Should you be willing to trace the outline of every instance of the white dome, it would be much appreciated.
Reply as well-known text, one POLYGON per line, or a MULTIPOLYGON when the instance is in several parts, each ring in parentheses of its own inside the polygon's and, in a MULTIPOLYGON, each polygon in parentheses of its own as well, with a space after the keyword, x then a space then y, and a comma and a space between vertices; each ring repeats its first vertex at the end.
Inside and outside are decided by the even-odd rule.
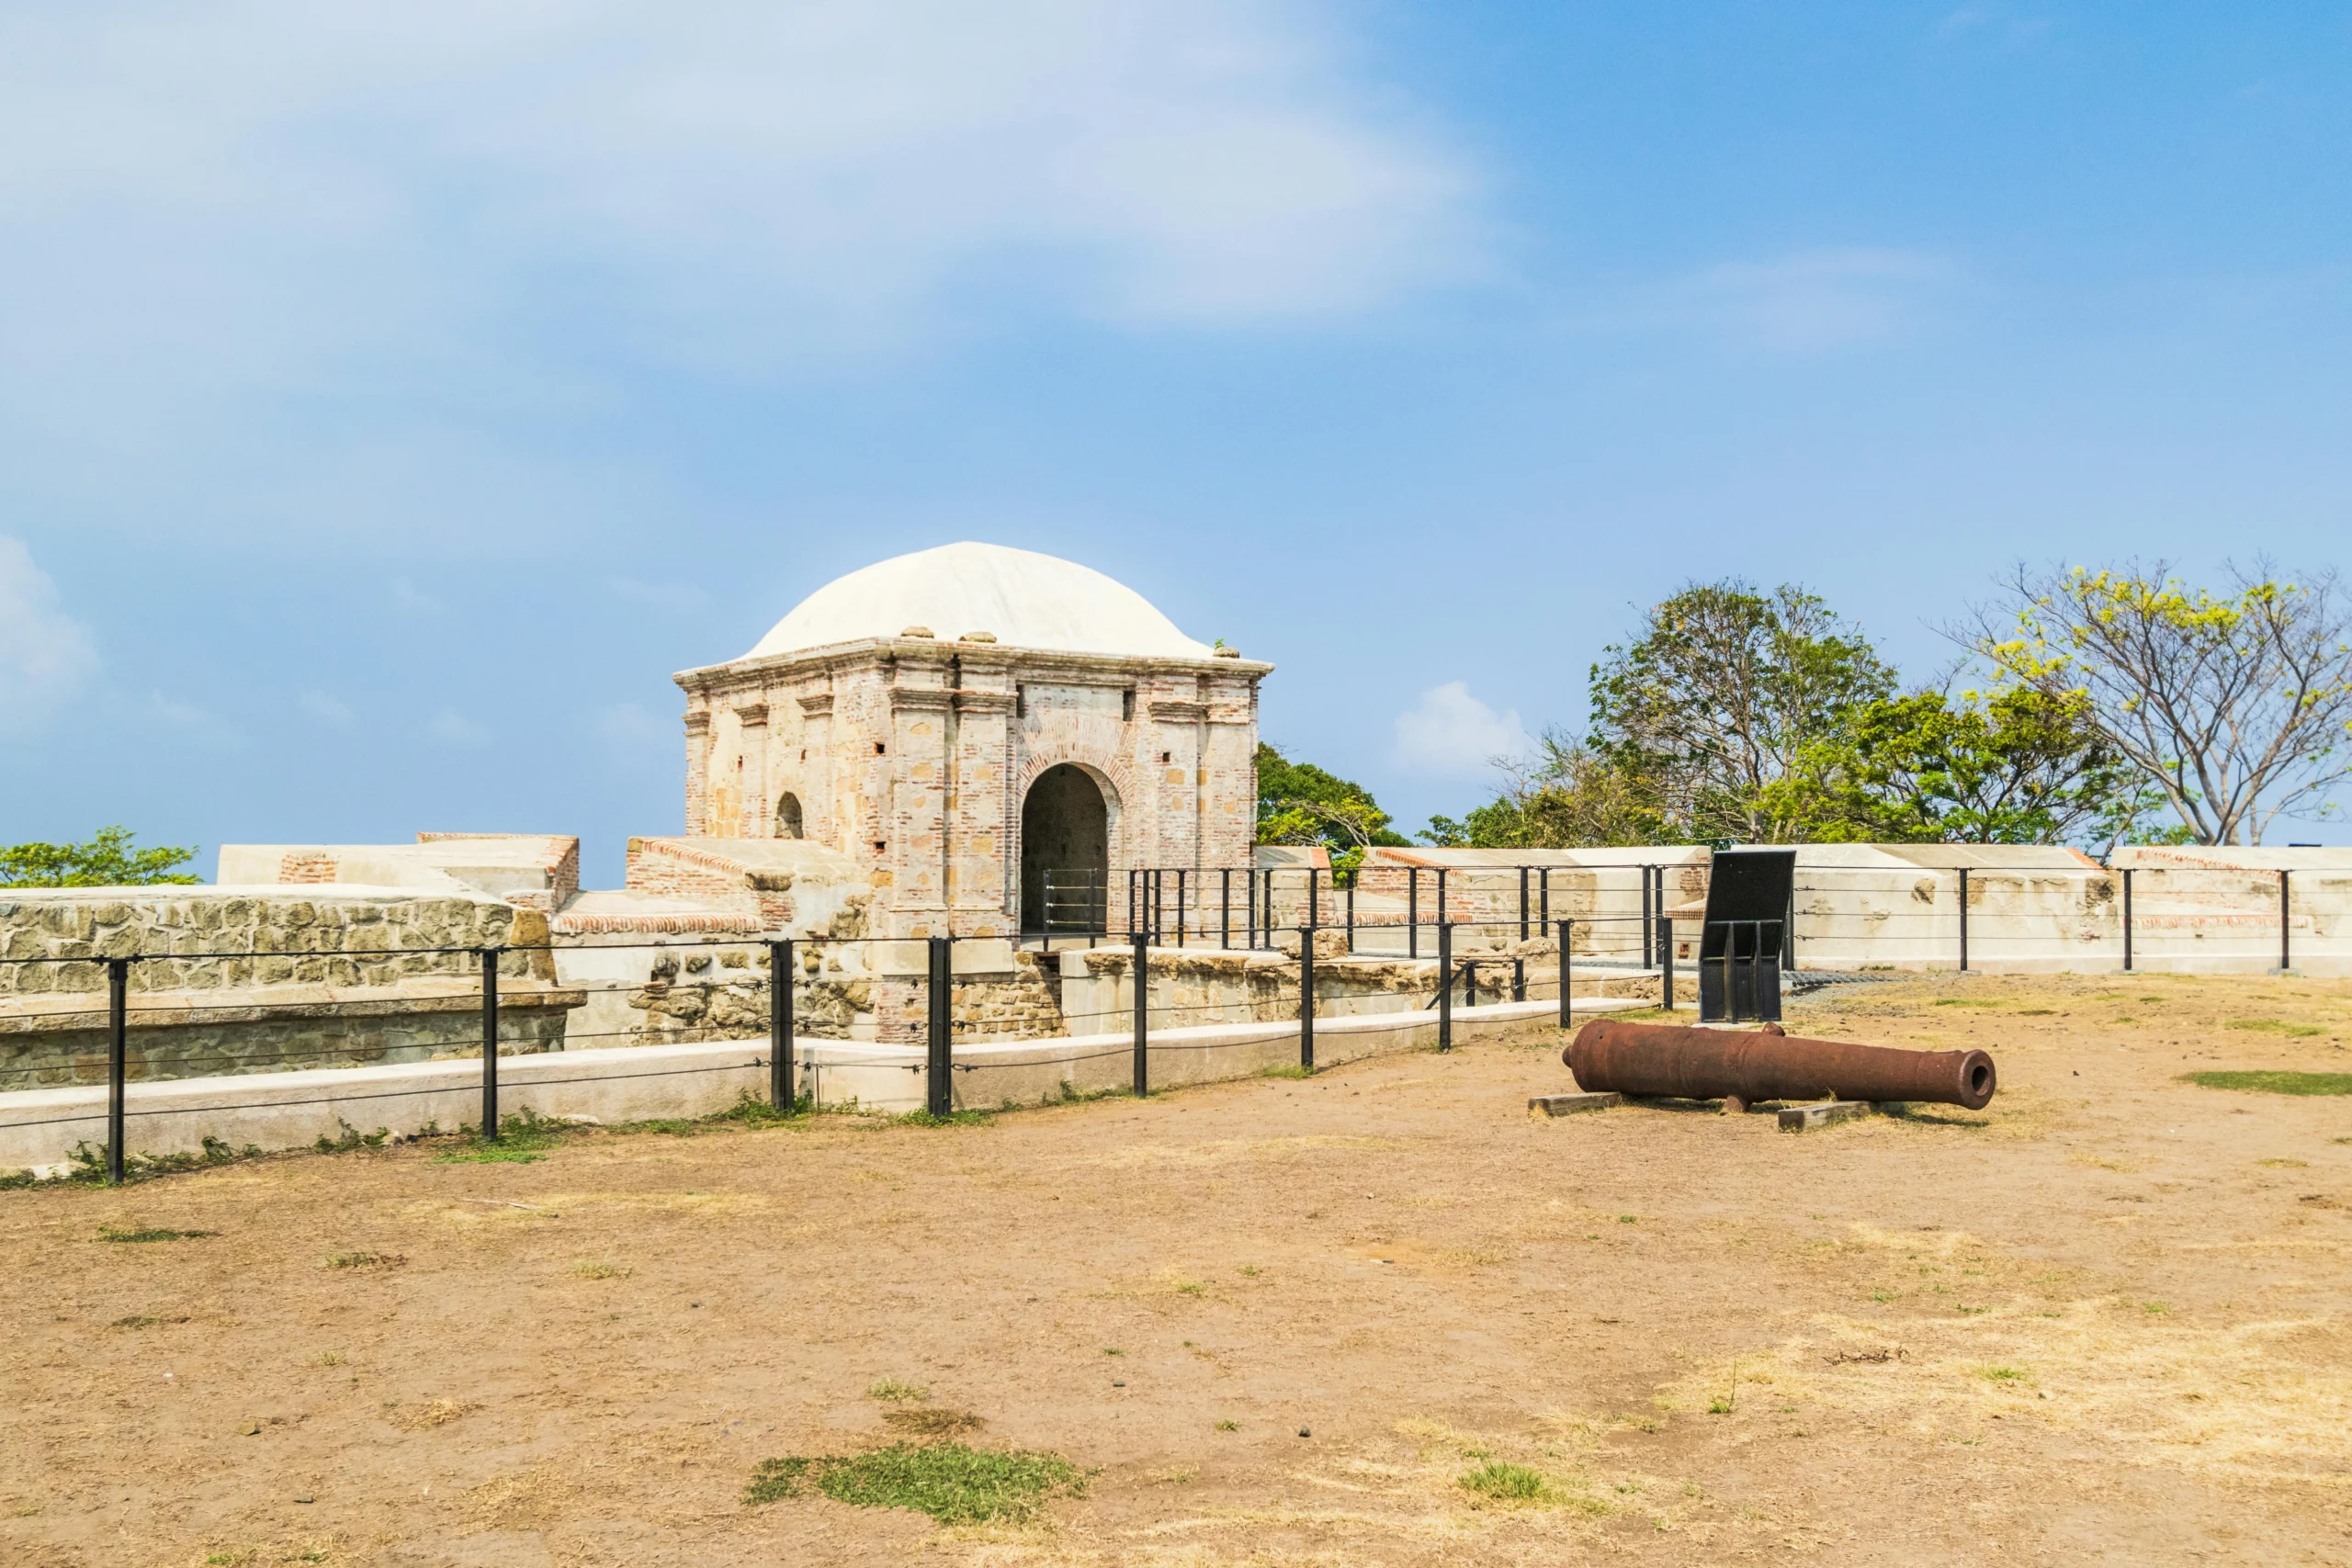
POLYGON ((869 638, 898 637, 912 626, 926 628, 945 644, 975 632, 991 634, 999 644, 1020 648, 1128 656, 1207 658, 1213 649, 1185 636, 1140 594, 1100 572, 1057 557, 967 541, 894 558, 842 576, 809 595, 773 627, 745 658, 761 658, 869 638))

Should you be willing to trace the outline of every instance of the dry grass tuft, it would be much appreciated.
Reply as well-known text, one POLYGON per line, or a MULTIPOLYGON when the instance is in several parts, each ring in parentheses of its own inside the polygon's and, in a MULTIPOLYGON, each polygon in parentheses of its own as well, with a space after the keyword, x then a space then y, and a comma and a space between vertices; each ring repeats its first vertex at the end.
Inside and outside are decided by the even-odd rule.
POLYGON ((426 1430, 446 1425, 482 1407, 478 1402, 441 1399, 415 1404, 399 1406, 388 1416, 394 1426, 408 1431, 426 1430))

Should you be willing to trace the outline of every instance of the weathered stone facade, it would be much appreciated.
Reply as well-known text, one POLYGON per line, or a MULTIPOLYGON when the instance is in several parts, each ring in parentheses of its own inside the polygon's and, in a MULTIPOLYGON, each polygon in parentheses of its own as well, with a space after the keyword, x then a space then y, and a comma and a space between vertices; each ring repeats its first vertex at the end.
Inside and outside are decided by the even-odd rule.
POLYGON ((0 898, 0 1087, 21 1089, 99 1080, 107 1074, 108 958, 134 958, 126 974, 126 1038, 132 1076, 141 1080, 423 1059, 480 1049, 480 948, 516 948, 502 956, 502 1043, 506 1051, 561 1049, 566 1015, 584 996, 554 985, 544 914, 488 897, 411 897, 314 885, 284 896, 206 888, 16 890, 0 898))
POLYGON ((1012 627, 898 626, 820 647, 775 650, 677 675, 686 697, 685 813, 689 838, 806 838, 848 856, 874 894, 874 934, 896 937, 1009 935, 1022 928, 1023 806, 1043 773, 1063 763, 1081 771, 1102 795, 1112 901, 1123 904, 1125 870, 1135 867, 1240 867, 1249 864, 1254 833, 1258 684, 1272 667, 1193 644, 1200 655, 1022 647, 1012 627))

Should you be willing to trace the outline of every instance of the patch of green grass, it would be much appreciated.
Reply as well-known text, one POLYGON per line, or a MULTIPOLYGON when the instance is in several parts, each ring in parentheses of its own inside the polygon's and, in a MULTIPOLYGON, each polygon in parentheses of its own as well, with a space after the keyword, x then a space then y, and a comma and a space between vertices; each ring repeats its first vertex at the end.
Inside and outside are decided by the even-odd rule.
POLYGON ((313 1151, 322 1154, 347 1153, 365 1148, 377 1148, 382 1146, 390 1137, 389 1129, 379 1127, 372 1133, 363 1134, 337 1117, 341 1134, 332 1137, 322 1134, 314 1141, 313 1151))
POLYGON ((610 1131, 621 1134, 643 1134, 677 1136, 699 1135, 731 1124, 757 1129, 790 1124, 802 1118, 818 1113, 813 1096, 803 1091, 789 1109, 777 1109, 763 1097, 743 1090, 735 1103, 725 1110, 699 1117, 661 1118, 616 1124, 610 1131))
POLYGON ((1308 1069, 1297 1065, 1288 1065, 1261 1068, 1258 1076, 1264 1078, 1295 1080, 1307 1078, 1312 1076, 1308 1069))
POLYGON ((1638 1216, 1631 1214, 1622 1214, 1617 1217, 1620 1224, 1632 1224, 1638 1223, 1638 1216))
POLYGON ((1238 1421, 1228 1419, 1220 1419, 1215 1423, 1215 1429, 1220 1431, 1238 1431, 1238 1421))
POLYGON ((1126 1353, 1124 1348, 1104 1348, 1102 1353, 1108 1357, 1124 1357, 1126 1353))
POLYGON ((926 1400, 929 1396, 928 1388, 894 1378, 883 1378, 872 1382, 867 1391, 868 1397, 877 1401, 896 1403, 917 1402, 926 1400))
POLYGON ((929 1128, 982 1125, 989 1125, 995 1112, 969 1109, 953 1111, 945 1116, 937 1115, 926 1110, 906 1112, 892 1119, 897 1125, 929 1128))
POLYGON ((2317 1025, 2291 1023, 2284 1021, 2257 1018, 2244 1018, 2225 1021, 2224 1027, 2232 1031, 2274 1032, 2282 1033, 2291 1037, 2307 1037, 2325 1033, 2324 1028, 2317 1025))
POLYGON ((1976 1368, 1977 1375, 1988 1381, 1998 1382, 2027 1381, 2027 1373, 2019 1369, 2005 1365, 1989 1365, 1976 1368))
POLYGON ((573 1261, 569 1270, 575 1276, 582 1279, 598 1280, 628 1278, 633 1272, 632 1269, 605 1260, 583 1258, 573 1261))
POLYGON ((2211 1070, 2180 1075, 2181 1080, 2213 1089, 2302 1096, 2352 1095, 2352 1073, 2315 1073, 2270 1070, 2211 1070))
POLYGON ((2158 1301, 2143 1303, 2143 1311, 2150 1314, 2163 1314, 2168 1313, 2170 1309, 2167 1303, 2158 1301))
POLYGON ((465 1145, 437 1156, 437 1163, 534 1163, 545 1157, 545 1152, 582 1129, 558 1120, 543 1117, 528 1109, 500 1120, 498 1139, 490 1141, 470 1129, 461 1129, 465 1145))
POLYGON ((2288 1157, 2270 1157, 2261 1159, 2256 1162, 2261 1167, 2268 1168, 2306 1168, 2309 1163, 2304 1160, 2288 1157))
POLYGON ((1530 1467, 1501 1461, 1491 1461, 1461 1474, 1457 1483, 1463 1488, 1494 1502, 1530 1503, 1550 1500, 1555 1491, 1543 1473, 1530 1467))
POLYGON ((977 1450, 955 1441, 924 1445, 900 1444, 854 1456, 775 1459, 759 1464, 743 1495, 746 1504, 758 1505, 796 1496, 807 1486, 835 1500, 861 1506, 913 1509, 944 1525, 997 1521, 1020 1524, 1035 1517, 1051 1496, 1084 1495, 1085 1473, 1068 1461, 1053 1453, 977 1450))
POLYGON ((99 1237, 112 1243, 142 1244, 205 1238, 219 1235, 219 1232, 208 1230, 180 1230, 164 1227, 147 1227, 127 1230, 102 1224, 98 1228, 99 1237))
MULTIPOLYGON (((238 1149, 220 1139, 208 1135, 200 1140, 200 1152, 155 1155, 130 1153, 124 1162, 125 1183, 263 1157, 263 1151, 255 1145, 238 1149)), ((74 1184, 99 1185, 107 1182, 106 1145, 80 1141, 69 1155, 70 1169, 62 1179, 74 1184)), ((28 1171, 0 1179, 0 1186, 28 1186, 37 1184, 28 1171)))
POLYGON ((331 1255, 326 1258, 327 1267, 339 1269, 356 1269, 400 1267, 407 1261, 404 1256, 370 1251, 350 1251, 331 1255))

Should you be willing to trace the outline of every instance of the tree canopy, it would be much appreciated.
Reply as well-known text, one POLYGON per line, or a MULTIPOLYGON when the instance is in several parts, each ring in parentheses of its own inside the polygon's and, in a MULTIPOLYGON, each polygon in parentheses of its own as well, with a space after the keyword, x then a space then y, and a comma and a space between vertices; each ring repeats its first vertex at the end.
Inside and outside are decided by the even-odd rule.
POLYGON ((30 842, 0 848, 0 886, 28 887, 105 886, 199 883, 202 878, 175 871, 195 857, 195 846, 135 849, 132 833, 121 826, 102 827, 88 842, 74 844, 30 842))
POLYGON ((2266 562, 2251 572, 2228 568, 2230 586, 2220 593, 2182 585, 2167 562, 2143 568, 2036 573, 2019 566, 2003 582, 2001 598, 1954 635, 2008 680, 2056 702, 2079 694, 2087 720, 2173 808, 2196 842, 2213 844, 2257 843, 2278 816, 2319 816, 2330 809, 2326 793, 2352 771, 2352 612, 2332 570, 2286 581, 2266 562))
POLYGON ((1547 730, 1534 755, 1508 766, 1498 797, 1459 819, 1437 816, 1420 837, 1429 844, 1531 848, 1680 842, 1922 841, 2113 844, 2121 840, 2181 839, 2199 829, 2151 830, 2148 819, 2171 795, 2102 707, 2099 690, 2058 679, 2045 642, 2040 663, 1986 648, 1991 690, 1953 692, 1951 679, 1906 691, 1866 635, 1802 587, 1784 584, 1768 593, 1741 580, 1688 586, 1645 613, 1634 637, 1609 648, 1589 672, 1590 732, 1582 740, 1547 730))
POLYGON ((1307 762, 1292 762, 1275 746, 1261 741, 1256 755, 1258 791, 1258 844, 1322 845, 1331 852, 1334 867, 1349 870, 1361 861, 1364 848, 1373 845, 1408 845, 1412 841, 1390 828, 1390 818, 1363 786, 1307 762))

